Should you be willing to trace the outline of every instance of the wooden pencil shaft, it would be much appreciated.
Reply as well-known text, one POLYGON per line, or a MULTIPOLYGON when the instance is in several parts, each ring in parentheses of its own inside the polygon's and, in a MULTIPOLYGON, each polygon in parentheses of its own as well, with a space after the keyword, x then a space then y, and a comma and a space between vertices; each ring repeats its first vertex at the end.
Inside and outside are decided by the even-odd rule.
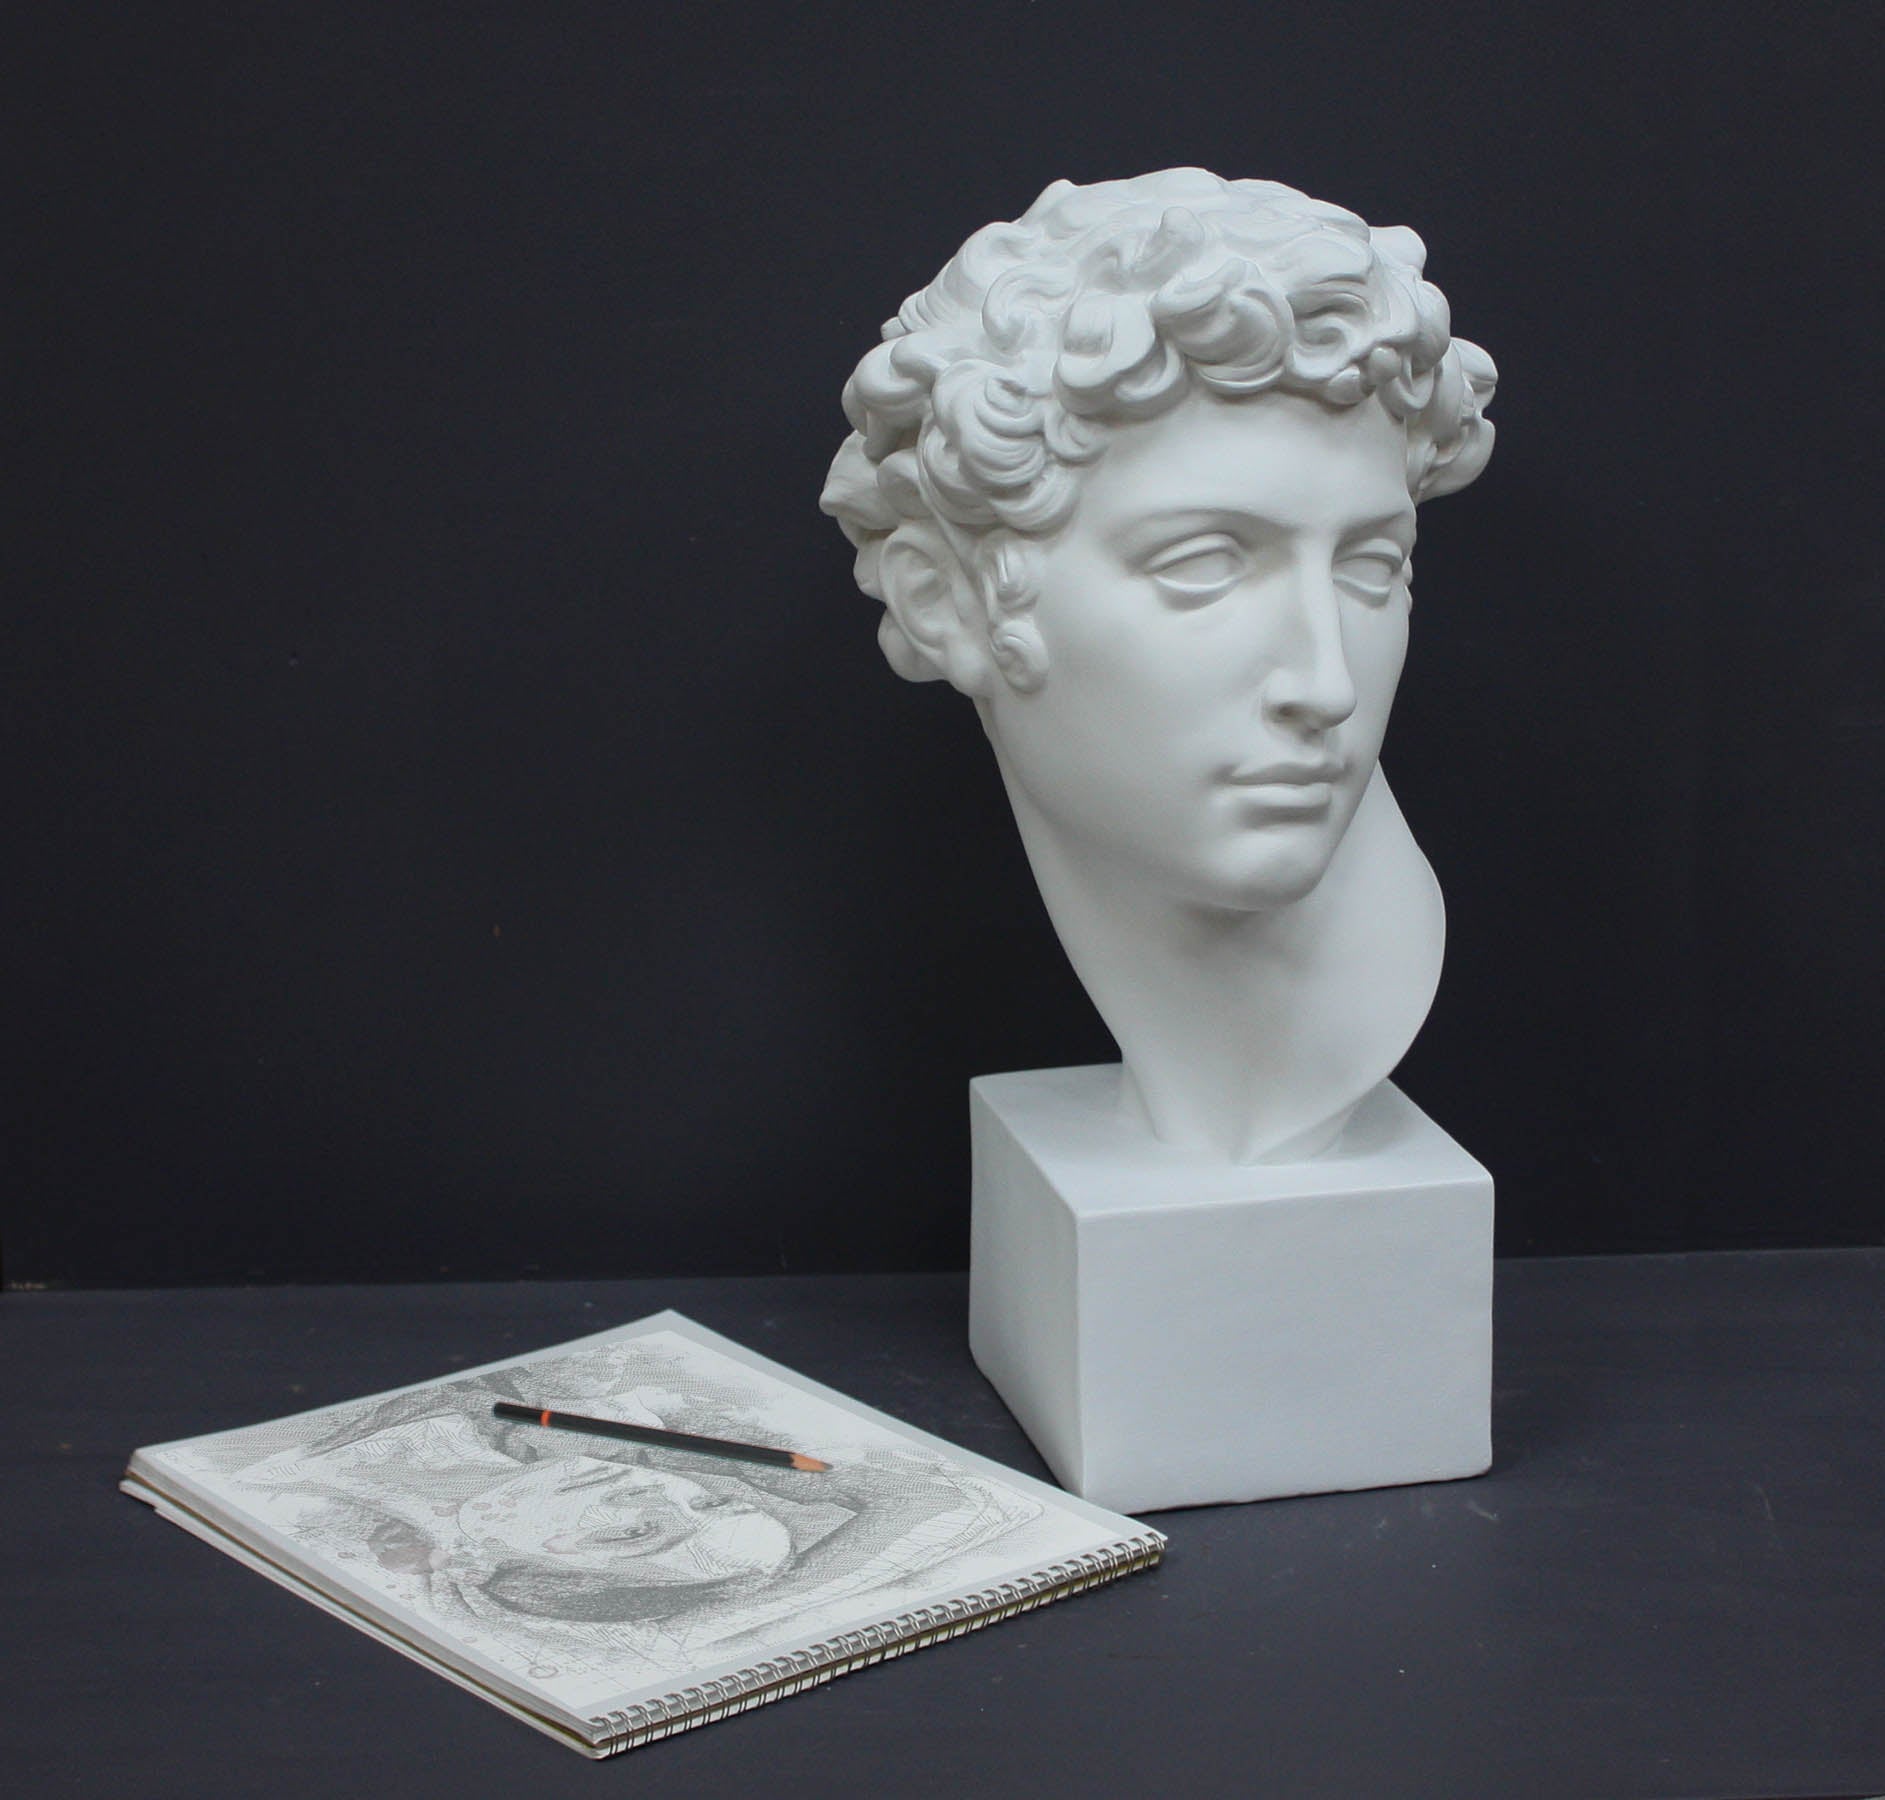
POLYGON ((600 1436, 643 1445, 756 1462, 785 1467, 796 1467, 794 1452, 765 1446, 748 1445, 714 1438, 548 1410, 502 1401, 494 1403, 494 1413, 504 1418, 600 1436))

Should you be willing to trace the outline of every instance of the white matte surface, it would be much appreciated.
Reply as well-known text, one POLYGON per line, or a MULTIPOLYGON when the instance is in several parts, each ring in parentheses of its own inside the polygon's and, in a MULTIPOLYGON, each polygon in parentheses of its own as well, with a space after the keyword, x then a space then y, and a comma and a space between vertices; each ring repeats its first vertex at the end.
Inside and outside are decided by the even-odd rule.
POLYGON ((1063 1484, 1089 1500, 1128 1512, 1471 1476, 1489 1467, 1493 1189, 1489 1174, 1388 1082, 1364 1099, 1336 1147, 1309 1163, 1236 1167, 1159 1143, 1120 1117, 1117 1065, 989 1076, 970 1084, 975 1191, 970 1332, 974 1354, 1063 1484))
POLYGON ((1492 452, 1493 360, 1452 330, 1420 239, 1277 184, 1173 168, 1124 181, 1051 185, 1019 219, 988 225, 890 319, 844 389, 850 424, 821 499, 855 546, 858 585, 882 605, 878 641, 899 675, 948 683, 974 703, 1055 932, 1122 1054, 1121 1067, 996 1077, 976 1083, 972 1338, 978 1357, 1067 1485, 1125 1510, 1468 1475, 1487 1466, 1491 1179, 1386 1083, 1432 1003, 1445 944, 1442 895, 1379 766, 1409 637, 1417 506, 1472 482, 1492 452))
POLYGON ((1055 182, 1019 220, 985 227, 889 322, 844 391, 853 431, 835 458, 823 500, 858 548, 857 581, 885 606, 878 638, 899 674, 947 681, 971 699, 994 752, 1030 864, 1062 945, 1122 1051, 1121 1110, 1158 1140, 1229 1163, 1297 1162, 1335 1143, 1355 1106, 1394 1069, 1427 1014, 1445 944, 1441 894, 1377 763, 1408 642, 1416 503, 1470 483, 1491 452, 1492 359, 1450 333, 1445 299, 1422 275, 1426 250, 1412 230, 1380 227, 1281 185, 1178 169, 1083 188, 1055 182))

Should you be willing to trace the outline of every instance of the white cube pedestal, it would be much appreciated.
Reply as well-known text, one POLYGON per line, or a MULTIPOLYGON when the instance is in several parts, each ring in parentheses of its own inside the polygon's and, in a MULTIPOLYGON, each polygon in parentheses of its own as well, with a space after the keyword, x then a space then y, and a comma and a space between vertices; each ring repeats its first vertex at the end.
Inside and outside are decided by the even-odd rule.
POLYGON ((1213 1164, 1163 1145, 1119 1114, 1117 1065, 986 1076, 970 1083, 974 1182, 970 1330, 972 1352, 1064 1486, 1083 1497, 1124 1512, 1474 1476, 1489 1467, 1493 1184, 1489 1174, 1388 1082, 1363 1101, 1336 1149, 1310 1162, 1239 1167, 1213 1164))

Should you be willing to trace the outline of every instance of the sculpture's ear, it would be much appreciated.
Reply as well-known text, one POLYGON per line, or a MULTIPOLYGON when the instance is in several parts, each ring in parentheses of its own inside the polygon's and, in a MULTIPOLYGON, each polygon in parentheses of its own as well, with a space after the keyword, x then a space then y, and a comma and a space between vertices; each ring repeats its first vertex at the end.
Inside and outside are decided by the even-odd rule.
POLYGON ((987 697, 998 675, 991 653, 986 612, 970 575, 940 531, 927 521, 910 521, 902 524, 882 546, 877 574, 888 618, 926 668, 920 673, 941 675, 960 691, 976 698, 987 697))

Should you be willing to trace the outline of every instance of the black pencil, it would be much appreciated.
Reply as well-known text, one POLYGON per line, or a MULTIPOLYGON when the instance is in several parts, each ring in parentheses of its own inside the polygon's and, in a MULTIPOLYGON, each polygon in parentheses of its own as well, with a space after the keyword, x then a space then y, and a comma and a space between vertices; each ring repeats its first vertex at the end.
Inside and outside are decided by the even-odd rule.
POLYGON ((800 1452, 764 1446, 749 1445, 726 1440, 555 1411, 502 1401, 494 1403, 493 1413, 504 1418, 640 1444, 816 1472, 827 1472, 832 1465, 800 1452))

